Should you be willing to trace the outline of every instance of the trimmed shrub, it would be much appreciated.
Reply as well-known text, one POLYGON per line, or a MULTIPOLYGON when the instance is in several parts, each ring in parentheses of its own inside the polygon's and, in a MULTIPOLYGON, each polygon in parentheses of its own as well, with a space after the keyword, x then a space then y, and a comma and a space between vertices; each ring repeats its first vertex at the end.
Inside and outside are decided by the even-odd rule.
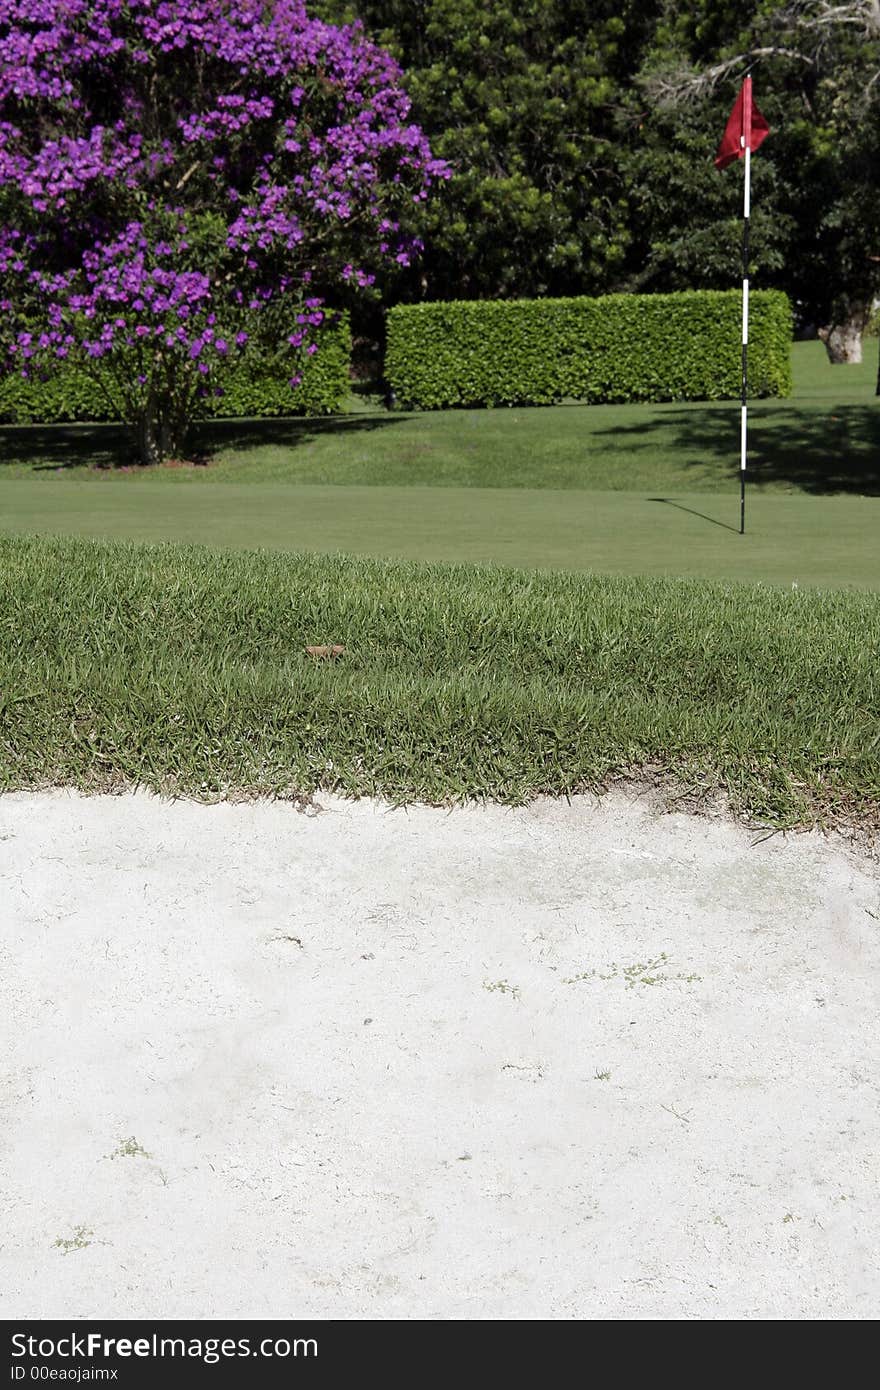
MULTIPOLYGON (((228 371, 217 380, 225 393, 220 397, 211 397, 203 403, 204 415, 214 418, 250 416, 260 417, 331 414, 339 410, 350 390, 349 373, 351 338, 348 317, 342 314, 338 322, 321 332, 318 353, 305 360, 302 383, 291 389, 287 372, 263 368, 246 357, 230 361, 228 371)), ((24 378, 17 373, 0 379, 0 423, 19 424, 114 420, 118 417, 98 381, 61 361, 49 376, 24 378)))
MULTIPOLYGON (((734 399, 741 393, 741 291, 695 291, 652 295, 619 294, 596 298, 441 302, 394 308, 389 315, 385 376, 403 406, 426 409, 457 406, 542 405, 572 399, 594 403, 734 399)), ((749 394, 753 396, 783 396, 791 391, 792 314, 788 298, 779 291, 757 291, 750 298, 749 394)))

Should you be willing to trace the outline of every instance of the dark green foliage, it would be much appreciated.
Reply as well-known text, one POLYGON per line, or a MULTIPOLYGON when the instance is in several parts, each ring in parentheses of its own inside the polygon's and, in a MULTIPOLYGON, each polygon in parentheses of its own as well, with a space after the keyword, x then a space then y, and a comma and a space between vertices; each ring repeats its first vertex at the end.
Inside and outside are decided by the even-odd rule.
MULTIPOLYGON (((349 392, 350 329, 346 316, 339 323, 322 331, 319 353, 306 359, 302 371, 303 379, 298 388, 291 388, 286 369, 270 363, 261 371, 249 355, 231 363, 223 383, 223 397, 211 397, 203 402, 202 415, 214 417, 321 415, 337 412, 349 392)), ((51 374, 41 379, 36 373, 26 380, 19 375, 0 378, 0 423, 20 424, 119 419, 117 410, 101 386, 100 375, 92 377, 75 368, 60 363, 51 374)))
MULTIPOLYGON (((755 57, 755 97, 772 130, 753 165, 752 268, 758 285, 787 292, 802 328, 861 329, 880 290, 880 29, 876 0, 741 0, 552 0, 312 0, 330 19, 358 16, 403 62, 416 118, 455 172, 437 200, 412 212, 427 248, 419 263, 382 287, 395 300, 498 298, 726 288, 739 278, 742 170, 715 171, 713 156, 745 68, 755 57)), ((371 320, 366 336, 379 337, 379 321, 371 320)))
POLYGON ((602 292, 618 278, 630 235, 625 184, 617 156, 620 92, 638 66, 652 26, 652 0, 460 0, 318 0, 319 12, 334 20, 353 13, 401 59, 415 118, 430 135, 435 153, 451 162, 454 177, 416 215, 426 246, 417 268, 402 276, 395 292, 404 299, 505 297, 602 292))
POLYGON ((657 23, 653 43, 626 97, 632 111, 631 133, 622 155, 632 189, 636 233, 631 249, 634 287, 714 286, 722 282, 726 263, 735 257, 734 224, 742 180, 733 169, 714 179, 708 156, 715 147, 748 60, 761 55, 754 69, 755 98, 769 122, 771 134, 754 163, 752 259, 762 284, 785 289, 793 299, 802 325, 861 327, 880 285, 877 147, 880 136, 880 27, 869 0, 850 0, 834 7, 815 0, 747 0, 738 6, 711 0, 668 4, 657 23))
POLYGON ((343 316, 338 324, 323 330, 319 338, 319 352, 306 360, 302 370, 303 379, 298 388, 291 388, 285 369, 259 371, 251 358, 246 358, 223 385, 224 396, 212 402, 208 413, 216 417, 314 415, 324 415, 338 412, 350 391, 349 369, 351 356, 351 335, 347 316, 343 316))
POLYGON ((58 369, 49 376, 41 377, 34 373, 27 379, 18 374, 0 377, 0 421, 13 424, 50 423, 83 420, 106 420, 113 417, 110 405, 100 387, 93 379, 67 366, 59 364, 58 369))
MULTIPOLYGON (((618 295, 592 299, 444 303, 396 307, 389 316, 386 374, 402 405, 420 408, 512 404, 550 404, 566 399, 602 402, 733 399, 741 390, 740 293, 706 291, 664 295, 618 295)), ((759 291, 751 298, 750 393, 756 396, 785 396, 791 391, 791 308, 784 293, 759 291)))
MULTIPOLYGON (((711 159, 727 119, 734 96, 727 87, 710 99, 672 111, 652 110, 632 133, 625 158, 631 183, 632 239, 624 288, 645 292, 665 292, 687 289, 727 289, 738 284, 742 271, 743 170, 741 165, 719 173, 711 159)), ((750 272, 755 286, 792 289, 791 277, 785 272, 795 229, 794 217, 781 211, 781 178, 772 154, 782 116, 772 94, 762 95, 761 108, 771 123, 773 134, 752 163, 752 212, 750 224, 750 272)))

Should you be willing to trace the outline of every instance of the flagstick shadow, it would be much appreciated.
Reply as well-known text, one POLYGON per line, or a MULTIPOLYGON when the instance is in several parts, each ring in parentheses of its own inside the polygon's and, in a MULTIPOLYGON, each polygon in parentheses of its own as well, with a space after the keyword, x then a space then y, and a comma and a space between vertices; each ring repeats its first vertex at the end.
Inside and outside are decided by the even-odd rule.
POLYGON ((648 501, 670 506, 681 511, 739 535, 739 529, 736 527, 676 502, 671 499, 655 497, 647 499, 648 501))

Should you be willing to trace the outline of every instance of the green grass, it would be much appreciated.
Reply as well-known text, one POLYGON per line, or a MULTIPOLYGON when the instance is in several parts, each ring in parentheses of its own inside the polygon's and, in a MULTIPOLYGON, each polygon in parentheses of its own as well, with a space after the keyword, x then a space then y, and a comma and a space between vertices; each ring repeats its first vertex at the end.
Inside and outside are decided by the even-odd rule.
POLYGON ((300 792, 320 788, 442 802, 479 795, 517 803, 539 793, 570 793, 639 769, 689 786, 697 796, 726 791, 737 810, 774 825, 876 818, 880 789, 880 603, 874 595, 452 567, 48 539, 0 538, 0 787, 71 784, 90 789, 129 784, 205 796, 300 792), (339 663, 313 663, 302 651, 307 644, 342 642, 347 652, 339 663))
POLYGON ((302 486, 229 484, 171 490, 158 483, 57 486, 12 479, 0 488, 0 531, 107 537, 152 542, 166 540, 221 548, 355 554, 452 563, 497 563, 520 567, 623 574, 674 575, 831 587, 880 588, 880 498, 751 496, 747 536, 738 536, 738 496, 668 495, 666 500, 637 493, 500 489, 302 486))
POLYGON ((105 428, 0 430, 0 711, 0 789, 67 783, 89 789, 135 784, 201 796, 334 790, 443 802, 475 795, 519 802, 539 793, 568 793, 634 774, 689 788, 696 798, 725 793, 736 810, 769 824, 877 824, 880 799, 880 596, 859 590, 880 589, 880 405, 873 400, 876 342, 863 368, 829 368, 818 344, 796 345, 796 397, 756 406, 748 535, 737 535, 737 407, 731 406, 584 407, 388 416, 378 410, 327 422, 236 423, 214 432, 222 445, 211 468, 125 472, 119 434, 105 428), (306 644, 344 643, 342 662, 316 665, 302 654, 306 644))
POLYGON ((99 442, 120 438, 106 429, 2 431, 8 463, 0 471, 0 530, 206 544, 213 547, 351 553, 445 562, 498 563, 530 568, 704 577, 828 587, 880 588, 880 406, 872 396, 877 342, 871 341, 863 367, 829 367, 820 343, 796 344, 796 398, 755 406, 755 467, 750 475, 748 536, 738 537, 738 408, 734 406, 580 407, 391 415, 375 411, 325 422, 237 423, 220 432, 239 441, 207 468, 142 470, 86 466, 99 442), (26 464, 24 448, 39 449, 26 464))
MULTIPOLYGON (((147 476, 135 467, 125 437, 109 426, 0 429, 0 473, 50 482, 64 477, 108 482, 107 468, 119 464, 131 470, 112 475, 118 487, 228 483, 560 489, 665 493, 728 492, 736 486, 739 462, 739 410, 736 403, 706 405, 564 406, 546 408, 400 413, 373 409, 325 420, 249 421, 202 427, 195 444, 212 452, 210 467, 157 470, 147 476)), ((877 340, 871 339, 862 366, 829 366, 821 343, 794 344, 795 392, 790 400, 754 402, 752 408, 752 486, 763 491, 850 492, 880 496, 880 406, 873 395, 877 368, 877 340)))
POLYGON ((754 407, 747 539, 738 538, 738 406, 562 406, 541 410, 438 411, 406 417, 375 409, 329 421, 235 422, 213 431, 220 450, 209 467, 146 469, 107 466, 124 456, 124 438, 110 426, 0 431, 0 531, 198 543, 220 548, 298 550, 621 574, 662 574, 844 588, 880 588, 880 404, 872 397, 878 343, 870 340, 862 367, 829 367, 821 343, 795 344, 795 397, 785 402, 759 402, 754 407))
POLYGON ((819 342, 795 344, 795 397, 784 402, 758 402, 754 407, 747 539, 738 538, 738 406, 567 406, 527 410, 436 411, 404 417, 376 409, 323 421, 240 422, 212 428, 218 451, 209 467, 150 469, 110 466, 126 456, 124 436, 109 426, 0 431, 0 531, 198 543, 219 548, 297 550, 608 573, 661 574, 844 588, 880 588, 880 405, 873 396, 877 343, 870 340, 862 367, 830 367, 819 342))

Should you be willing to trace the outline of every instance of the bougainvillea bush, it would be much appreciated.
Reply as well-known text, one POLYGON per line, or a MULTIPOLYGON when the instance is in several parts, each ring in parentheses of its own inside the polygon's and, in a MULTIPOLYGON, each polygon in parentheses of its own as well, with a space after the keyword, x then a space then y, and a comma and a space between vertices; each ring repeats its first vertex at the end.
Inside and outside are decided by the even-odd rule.
POLYGON ((398 66, 356 26, 337 28, 309 17, 303 0, 4 0, 0 17, 0 370, 38 374, 58 359, 74 359, 89 370, 113 398, 107 406, 135 429, 142 461, 151 463, 182 449, 188 425, 213 392, 232 353, 285 361, 294 387, 305 355, 317 351, 334 284, 371 285, 384 262, 405 263, 420 247, 405 235, 407 209, 428 197, 432 184, 448 173, 409 116, 398 66))

